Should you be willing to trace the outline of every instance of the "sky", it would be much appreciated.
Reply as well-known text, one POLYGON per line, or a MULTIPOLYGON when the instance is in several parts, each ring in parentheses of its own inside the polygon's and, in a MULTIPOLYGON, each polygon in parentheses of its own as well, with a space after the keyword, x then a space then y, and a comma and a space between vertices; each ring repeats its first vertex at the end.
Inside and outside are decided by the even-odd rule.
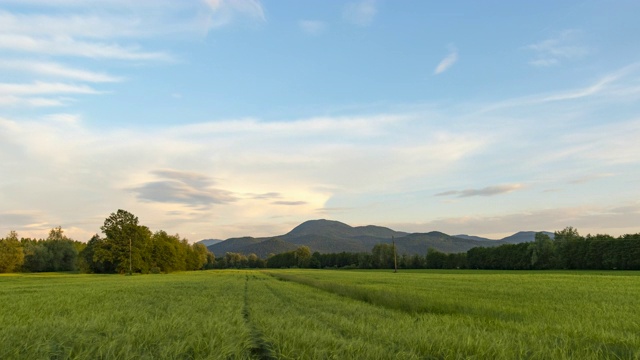
POLYGON ((139 217, 140 224, 194 241, 207 238, 282 235, 307 219, 333 219, 355 226, 373 224, 410 232, 438 231, 500 238, 521 230, 556 231, 571 225, 581 233, 620 235, 640 232, 640 38, 640 1, 487 1, 357 0, 353 1, 247 0, 0 0, 0 237, 15 229, 20 236, 42 238, 59 225, 72 239, 87 241, 112 213, 122 208, 139 217))

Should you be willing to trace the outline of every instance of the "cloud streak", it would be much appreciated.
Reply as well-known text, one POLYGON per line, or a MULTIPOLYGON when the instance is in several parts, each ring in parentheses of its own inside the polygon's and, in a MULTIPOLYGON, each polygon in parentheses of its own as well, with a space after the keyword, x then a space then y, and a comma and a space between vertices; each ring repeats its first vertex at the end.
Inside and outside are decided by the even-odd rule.
POLYGON ((31 84, 20 84, 0 83, 0 95, 27 95, 50 94, 98 94, 100 92, 88 86, 82 85, 77 85, 62 83, 35 82, 31 84))
POLYGON ((2 34, 0 37, 0 48, 14 51, 32 53, 44 54, 56 56, 64 56, 68 55, 98 59, 103 58, 121 60, 154 60, 169 61, 174 60, 172 56, 163 52, 147 52, 141 51, 135 47, 123 47, 119 45, 93 42, 79 41, 69 37, 37 38, 31 36, 23 35, 2 34))
POLYGON ((227 25, 233 21, 239 16, 245 17, 260 22, 266 22, 266 17, 264 9, 260 1, 254 0, 204 0, 205 3, 208 7, 210 11, 205 20, 206 31, 210 31, 209 30, 227 25))
POLYGON ((530 64, 537 67, 546 67, 560 65, 563 61, 580 59, 588 55, 589 51, 587 47, 578 44, 578 40, 580 32, 576 30, 564 30, 554 37, 526 46, 526 49, 533 51, 535 55, 530 64))
POLYGON ((138 186, 131 188, 131 191, 137 194, 138 199, 150 202, 179 204, 186 205, 190 207, 202 207, 207 208, 216 204, 225 204, 239 200, 232 192, 220 189, 212 188, 215 183, 212 178, 205 175, 189 172, 173 170, 156 170, 151 173, 162 179, 147 182, 138 186))
POLYGON ((355 2, 350 2, 344 7, 343 14, 344 19, 348 22, 360 26, 368 26, 372 24, 378 11, 377 9, 377 5, 375 0, 362 0, 355 2))
POLYGON ((314 20, 300 20, 298 23, 299 27, 306 33, 313 35, 318 35, 322 34, 325 30, 327 26, 325 22, 314 20))
POLYGON ((458 51, 454 48, 452 48, 447 56, 441 60, 434 70, 434 75, 438 75, 443 73, 452 67, 458 60, 458 51))
POLYGON ((37 62, 26 60, 16 61, 18 60, 0 60, 0 68, 15 70, 18 70, 30 73, 54 77, 58 77, 87 82, 99 83, 120 82, 124 80, 123 78, 110 75, 103 73, 94 72, 70 67, 58 63, 48 62, 37 62))
POLYGON ((455 196, 463 198, 465 197, 484 196, 493 196, 512 192, 522 188, 522 184, 508 184, 506 185, 498 185, 486 187, 478 189, 474 189, 456 190, 448 191, 436 194, 436 196, 455 196))

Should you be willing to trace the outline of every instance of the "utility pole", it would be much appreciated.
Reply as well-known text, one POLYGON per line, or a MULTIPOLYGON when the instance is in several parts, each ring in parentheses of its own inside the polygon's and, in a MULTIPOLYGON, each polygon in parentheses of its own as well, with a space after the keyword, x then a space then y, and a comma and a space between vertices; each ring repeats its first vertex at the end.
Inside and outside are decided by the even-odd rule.
POLYGON ((130 269, 129 274, 132 275, 132 245, 131 236, 129 236, 130 250, 130 267, 129 265, 130 269))
POLYGON ((394 273, 397 273, 397 254, 396 249, 394 236, 392 236, 393 249, 394 253, 394 273))

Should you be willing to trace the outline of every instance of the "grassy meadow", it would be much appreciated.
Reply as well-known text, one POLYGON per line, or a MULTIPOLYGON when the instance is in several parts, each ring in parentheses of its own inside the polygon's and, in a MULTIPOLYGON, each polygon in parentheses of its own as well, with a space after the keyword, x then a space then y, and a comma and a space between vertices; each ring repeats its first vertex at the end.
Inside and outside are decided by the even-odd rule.
POLYGON ((640 359, 640 272, 616 272, 403 271, 396 274, 389 271, 290 270, 238 271, 225 270, 137 276, 50 274, 0 275, 0 359, 347 359, 640 359))

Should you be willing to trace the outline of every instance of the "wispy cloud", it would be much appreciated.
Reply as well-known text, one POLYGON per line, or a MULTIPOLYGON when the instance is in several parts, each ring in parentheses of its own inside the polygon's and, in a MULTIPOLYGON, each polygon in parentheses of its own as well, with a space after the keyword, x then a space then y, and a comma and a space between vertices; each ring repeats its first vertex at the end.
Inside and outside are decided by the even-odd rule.
POLYGON ((226 25, 232 22, 238 15, 262 22, 266 21, 265 11, 260 1, 256 0, 204 0, 210 11, 205 20, 206 29, 208 30, 226 25))
POLYGON ((582 176, 569 181, 570 184, 582 184, 608 177, 614 176, 614 174, 607 173, 604 173, 600 174, 591 174, 582 176))
POLYGON ((462 197, 485 196, 493 196, 508 193, 522 188, 522 184, 507 184, 505 185, 499 185, 486 187, 478 189, 455 190, 443 192, 436 194, 436 196, 453 196, 462 197))
POLYGON ((152 202, 181 204, 193 207, 208 207, 215 204, 224 204, 238 200, 232 192, 210 187, 215 184, 212 178, 205 175, 189 172, 173 170, 158 170, 151 173, 162 179, 147 182, 141 185, 131 188, 131 191, 135 192, 140 200, 152 202))
POLYGON ((153 24, 145 22, 139 17, 132 17, 121 14, 92 14, 48 15, 27 13, 15 14, 0 10, 0 33, 7 34, 20 34, 34 36, 62 36, 78 38, 100 38, 105 39, 125 37, 139 37, 147 34, 151 31, 148 27, 155 28, 153 24))
POLYGON ((319 35, 325 31, 326 27, 326 23, 322 22, 323 21, 311 20, 300 20, 298 23, 299 27, 305 32, 312 35, 319 35))
POLYGON ((304 201, 274 201, 276 202, 272 202, 272 204, 277 205, 292 206, 296 206, 307 205, 308 203, 304 201))
POLYGON ((12 191, 5 187, 13 199, 4 201, 2 211, 15 207, 17 198, 26 209, 45 209, 41 222, 57 223, 59 216, 46 210, 56 197, 83 194, 76 206, 86 209, 82 215, 76 214, 74 218, 94 217, 97 230, 105 206, 120 207, 147 214, 151 228, 165 228, 166 219, 165 211, 185 209, 197 212, 198 216, 184 220, 181 226, 192 224, 192 232, 204 225, 192 223, 205 215, 209 217, 209 224, 226 219, 255 219, 273 216, 291 217, 294 207, 297 214, 316 214, 316 209, 327 208, 326 202, 337 193, 347 191, 375 191, 408 178, 421 178, 423 174, 440 171, 475 151, 475 147, 466 148, 460 144, 470 140, 458 135, 443 136, 426 132, 423 119, 404 116, 382 116, 343 118, 304 119, 291 123, 287 121, 254 121, 247 123, 228 122, 229 130, 216 123, 178 126, 168 129, 122 130, 104 131, 90 130, 84 122, 9 120, 0 118, 0 170, 4 173, 20 174, 20 178, 47 180, 47 192, 26 192, 32 182, 19 182, 12 191), (365 145, 362 141, 369 138, 374 139, 375 145, 365 145), (89 202, 103 204, 99 206, 88 206, 89 202), (13 154, 10 160, 4 154, 13 154))
POLYGON ((52 77, 59 77, 88 82, 94 82, 98 83, 107 82, 118 82, 123 81, 123 78, 114 76, 107 74, 69 67, 58 63, 48 62, 36 62, 28 60, 0 60, 0 68, 15 70, 19 70, 35 74, 51 76, 52 77))
POLYGON ((139 64, 153 62, 172 62, 176 60, 175 55, 167 51, 151 49, 149 40, 162 35, 183 36, 201 36, 213 27, 226 25, 236 18, 243 17, 265 21, 265 11, 258 0, 202 0, 194 1, 142 0, 138 1, 110 0, 91 2, 72 0, 54 0, 50 1, 30 0, 20 1, 6 0, 2 2, 17 5, 10 7, 18 10, 0 9, 0 69, 7 69, 19 73, 22 84, 0 84, 0 104, 15 107, 44 107, 69 105, 69 99, 32 96, 38 94, 79 94, 100 93, 85 83, 115 83, 125 81, 124 77, 111 73, 110 69, 122 69, 122 63, 139 64), (59 80, 73 80, 75 84, 52 83, 59 80), (91 70, 99 60, 101 71, 91 70))
POLYGON ((518 108, 527 106, 546 105, 550 103, 560 103, 568 101, 576 101, 596 97, 608 97, 618 99, 622 101, 634 100, 638 99, 640 93, 636 84, 640 67, 640 63, 632 63, 617 70, 602 76, 592 83, 585 86, 572 89, 558 91, 511 99, 490 104, 484 107, 480 112, 486 112, 500 110, 504 110, 510 108, 518 108))
MULTIPOLYGON (((0 212, 0 224, 15 224, 14 226, 26 227, 31 226, 38 223, 40 218, 43 214, 32 212, 28 212, 13 211, 9 212, 0 212)), ((0 237, 2 237, 6 234, 0 234, 0 237)))
POLYGON ((362 0, 360 1, 348 3, 345 7, 343 11, 343 16, 345 20, 356 25, 361 26, 366 26, 370 25, 373 21, 378 11, 377 9, 377 5, 375 0, 362 0))
POLYGON ((0 37, 0 48, 15 51, 44 54, 57 56, 66 55, 77 56, 91 58, 102 58, 124 60, 160 60, 167 61, 172 60, 172 56, 163 52, 149 52, 141 51, 136 47, 125 47, 115 44, 107 44, 103 43, 79 41, 69 37, 39 38, 23 35, 2 34, 0 37))
POLYGON ((577 30, 564 30, 554 37, 526 46, 526 49, 533 51, 535 54, 534 58, 529 63, 534 66, 545 67, 559 65, 562 61, 578 59, 586 56, 589 52, 587 47, 579 44, 579 39, 581 32, 577 30))
POLYGON ((434 70, 434 75, 438 75, 446 71, 450 68, 457 62, 458 58, 458 51, 454 47, 450 47, 449 54, 444 58, 439 63, 434 70))
POLYGON ((64 106, 67 101, 59 99, 54 99, 38 97, 21 97, 10 95, 0 95, 0 105, 7 106, 32 107, 53 107, 64 106))
POLYGON ((100 92, 86 85, 78 85, 62 83, 35 82, 30 84, 22 84, 0 83, 0 95, 27 95, 50 94, 98 94, 100 92))

